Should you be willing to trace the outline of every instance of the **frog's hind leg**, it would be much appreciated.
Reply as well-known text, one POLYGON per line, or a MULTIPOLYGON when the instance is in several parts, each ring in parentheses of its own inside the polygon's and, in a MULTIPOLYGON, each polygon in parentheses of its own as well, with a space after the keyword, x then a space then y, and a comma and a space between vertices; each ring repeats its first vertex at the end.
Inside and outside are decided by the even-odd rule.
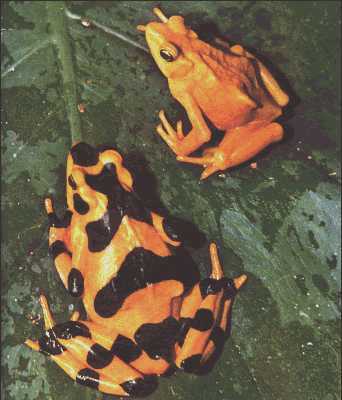
POLYGON ((77 321, 78 315, 74 314, 73 319, 64 323, 56 325, 54 321, 45 296, 41 295, 40 300, 43 311, 45 331, 39 340, 35 341, 29 339, 24 343, 34 350, 42 352, 47 355, 74 380, 80 384, 93 388, 105 393, 120 396, 134 396, 143 397, 150 394, 157 387, 157 380, 155 375, 147 375, 143 376, 140 372, 129 365, 116 356, 109 350, 99 344, 92 338, 94 331, 87 326, 87 322, 77 321))
POLYGON ((70 250, 70 226, 72 214, 70 210, 67 210, 63 218, 60 220, 54 210, 52 200, 48 197, 45 201, 45 208, 48 215, 50 228, 49 231, 49 250, 54 260, 55 265, 65 287, 73 297, 78 297, 82 295, 83 291, 83 278, 81 272, 76 268, 72 266, 72 254, 70 250))
POLYGON ((238 289, 244 284, 247 278, 243 275, 233 280, 223 277, 223 272, 218 257, 216 245, 213 242, 210 246, 210 251, 212 266, 212 272, 210 278, 205 279, 195 286, 184 300, 180 312, 181 333, 176 348, 176 355, 175 364, 180 368, 188 372, 198 373, 203 366, 208 361, 215 351, 221 349, 228 331, 230 314, 232 302, 238 289))
POLYGON ((266 68, 264 64, 252 54, 244 49, 241 45, 235 45, 230 48, 232 53, 252 59, 256 61, 259 69, 260 75, 262 79, 265 86, 273 98, 279 106, 283 107, 287 105, 289 101, 289 96, 282 90, 273 76, 270 71, 266 68))

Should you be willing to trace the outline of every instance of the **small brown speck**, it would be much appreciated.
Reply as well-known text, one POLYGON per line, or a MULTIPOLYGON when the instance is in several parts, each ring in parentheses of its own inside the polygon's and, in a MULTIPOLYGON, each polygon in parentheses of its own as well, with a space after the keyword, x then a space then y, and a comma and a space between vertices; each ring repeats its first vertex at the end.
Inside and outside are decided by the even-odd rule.
POLYGON ((82 26, 86 27, 87 28, 88 28, 92 25, 89 19, 84 18, 80 20, 82 21, 81 22, 82 26))
POLYGON ((79 105, 78 103, 78 109, 80 113, 84 113, 86 109, 84 103, 80 103, 79 105))

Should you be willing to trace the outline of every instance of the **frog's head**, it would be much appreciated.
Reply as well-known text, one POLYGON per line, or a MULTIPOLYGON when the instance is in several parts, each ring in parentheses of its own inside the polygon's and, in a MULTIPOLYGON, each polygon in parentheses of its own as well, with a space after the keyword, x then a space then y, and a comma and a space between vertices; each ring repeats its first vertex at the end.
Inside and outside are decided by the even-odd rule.
POLYGON ((84 142, 81 142, 74 145, 70 151, 67 164, 67 201, 68 207, 71 211, 75 211, 80 214, 87 214, 89 210, 95 210, 98 206, 102 209, 106 208, 108 204, 108 196, 111 191, 116 190, 132 191, 133 185, 133 179, 129 171, 124 167, 122 157, 115 149, 111 148, 97 149, 84 142))
POLYGON ((136 29, 145 32, 146 40, 152 55, 162 73, 168 78, 175 79, 184 77, 192 68, 193 64, 188 55, 191 50, 191 39, 197 39, 197 34, 185 26, 183 16, 172 16, 168 19, 159 8, 154 8, 153 10, 162 22, 151 22, 146 25, 139 25, 136 29))

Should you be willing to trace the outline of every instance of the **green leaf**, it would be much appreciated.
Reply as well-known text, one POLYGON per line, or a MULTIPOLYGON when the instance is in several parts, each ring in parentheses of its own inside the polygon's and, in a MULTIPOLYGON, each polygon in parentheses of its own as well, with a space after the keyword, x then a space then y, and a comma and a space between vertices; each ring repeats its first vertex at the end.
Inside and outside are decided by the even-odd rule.
POLYGON ((340 149, 340 93, 338 89, 341 75, 338 45, 340 17, 340 2, 198 1, 158 2, 124 1, 68 1, 12 1, 3 3, 2 38, 2 254, 2 393, 4 398, 22 400, 48 399, 111 398, 73 383, 63 371, 47 358, 26 348, 22 343, 28 338, 37 338, 43 326, 33 326, 29 320, 40 313, 38 298, 40 290, 45 290, 58 323, 67 320, 81 305, 67 294, 48 254, 47 219, 43 205, 44 196, 54 195, 58 209, 64 208, 66 155, 72 143, 82 139, 94 145, 114 144, 141 176, 141 194, 149 204, 164 208, 173 215, 190 221, 207 236, 207 244, 200 249, 189 250, 204 278, 209 272, 208 243, 214 240, 218 245, 226 276, 231 277, 246 273, 249 280, 234 304, 232 335, 214 369, 207 375, 200 377, 178 372, 171 378, 161 379, 157 390, 149 399, 280 400, 335 400, 341 397, 340 321, 341 289, 340 163, 337 156, 340 149), (245 165, 199 183, 200 168, 179 163, 155 133, 159 109, 164 109, 171 121, 186 120, 186 113, 171 96, 166 82, 149 54, 139 48, 147 45, 135 26, 155 19, 151 9, 160 5, 166 15, 183 15, 187 23, 209 43, 217 33, 232 43, 240 43, 264 57, 290 94, 291 103, 283 121, 287 139, 256 158, 257 170, 245 165), (86 29, 74 15, 89 18, 137 43, 138 48, 95 27, 86 29), (85 111, 79 112, 80 103, 85 111))

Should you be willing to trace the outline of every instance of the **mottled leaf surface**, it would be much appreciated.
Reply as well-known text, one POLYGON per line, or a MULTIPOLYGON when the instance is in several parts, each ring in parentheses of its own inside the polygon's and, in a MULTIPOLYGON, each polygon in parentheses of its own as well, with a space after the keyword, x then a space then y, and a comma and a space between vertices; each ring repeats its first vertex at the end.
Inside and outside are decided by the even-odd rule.
MULTIPOLYGON (((162 1, 120 1, 24 2, 2 2, 2 262, 2 398, 19 400, 106 399, 111 398, 76 385, 51 360, 23 346, 24 339, 38 337, 42 325, 33 326, 29 319, 39 315, 38 295, 41 289, 47 294, 57 321, 63 322, 81 305, 67 295, 48 255, 47 220, 43 207, 44 196, 53 195, 59 208, 63 209, 65 157, 72 142, 82 139, 92 144, 113 144, 128 158, 140 177, 141 194, 149 205, 165 209, 174 215, 192 222, 211 241, 217 241, 227 277, 245 272, 250 279, 234 305, 232 336, 211 374, 199 377, 178 372, 174 377, 160 380, 159 388, 149 399, 278 400, 334 400, 340 398, 340 343, 341 277, 340 176, 340 44, 341 4, 336 1, 257 1, 162 1), (180 164, 155 133, 159 109, 165 109, 170 120, 186 119, 186 114, 170 95, 166 83, 148 53, 97 29, 86 29, 78 21, 64 16, 65 6, 74 14, 89 17, 144 46, 144 37, 135 28, 153 19, 152 8, 158 4, 167 15, 181 14, 206 42, 218 37, 249 47, 265 61, 291 96, 291 103, 282 119, 287 139, 257 157, 257 168, 253 169, 247 164, 201 183, 198 168, 180 164), (86 112, 78 112, 81 103, 86 112)), ((206 245, 196 250, 189 250, 205 277, 209 270, 206 245)))

